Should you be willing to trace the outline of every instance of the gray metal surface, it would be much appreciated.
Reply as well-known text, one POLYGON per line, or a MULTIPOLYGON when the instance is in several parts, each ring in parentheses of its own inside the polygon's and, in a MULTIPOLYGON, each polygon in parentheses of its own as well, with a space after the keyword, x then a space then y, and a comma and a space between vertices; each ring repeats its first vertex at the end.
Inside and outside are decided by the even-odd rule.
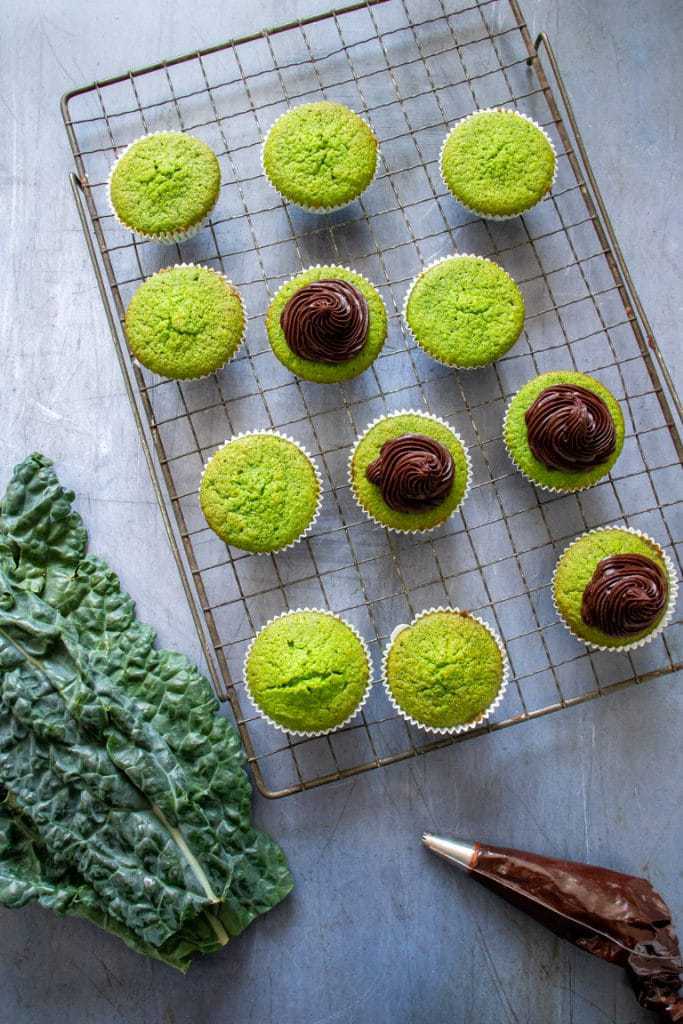
MULTIPOLYGON (((424 853, 418 840, 424 829, 520 845, 649 873, 681 915, 679 829, 681 691, 670 680, 638 688, 564 714, 282 802, 257 804, 257 818, 283 841, 299 884, 292 899, 213 962, 199 966, 184 980, 143 962, 78 922, 58 922, 35 910, 0 916, 4 1020, 145 1021, 443 1021, 496 1018, 514 1021, 645 1021, 617 974, 556 942, 424 853)), ((164 642, 198 653, 191 624, 160 524, 65 182, 69 158, 62 139, 55 97, 81 81, 313 10, 313 4, 259 4, 259 11, 225 10, 225 5, 117 4, 115 8, 53 3, 48 9, 29 3, 11 7, 15 34, 3 57, 8 84, 0 91, 7 128, 3 159, 3 232, 11 257, 3 288, 3 463, 8 465, 36 446, 57 458, 63 476, 76 490, 94 545, 119 568, 143 615, 158 625, 164 642)), ((675 356, 679 279, 675 268, 676 214, 671 208, 677 122, 671 77, 655 73, 680 46, 680 12, 675 4, 603 4, 595 13, 573 3, 525 5, 526 16, 553 36, 610 207, 662 346, 675 356)))

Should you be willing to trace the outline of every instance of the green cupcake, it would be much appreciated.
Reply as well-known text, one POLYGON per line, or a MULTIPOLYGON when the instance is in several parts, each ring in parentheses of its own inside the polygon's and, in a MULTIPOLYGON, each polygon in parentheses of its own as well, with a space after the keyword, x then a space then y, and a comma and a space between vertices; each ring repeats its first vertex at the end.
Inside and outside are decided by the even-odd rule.
POLYGON ((456 255, 439 260, 423 270, 411 285, 404 304, 404 319, 417 343, 433 358, 452 367, 473 368, 489 364, 507 352, 520 336, 524 322, 524 301, 517 285, 503 269, 488 259, 471 255, 456 255))
POLYGON ((181 132, 159 132, 142 137, 127 147, 115 163, 109 178, 109 200, 114 213, 122 225, 144 237, 163 242, 174 242, 193 235, 217 202, 220 186, 220 168, 218 160, 211 148, 198 138, 181 132))
POLYGON ((626 528, 611 527, 597 529, 584 534, 567 547, 558 561, 552 581, 553 600, 559 615, 564 624, 575 637, 594 648, 628 650, 648 642, 660 633, 669 620, 675 608, 678 585, 674 568, 670 560, 657 542, 640 532, 626 528))
POLYGON ((246 324, 245 310, 238 291, 227 278, 212 269, 191 264, 184 264, 159 271, 141 285, 133 295, 125 315, 125 329, 130 349, 139 362, 156 373, 172 379, 192 379, 204 376, 218 370, 234 355, 243 340, 246 324))
POLYGON ((448 189, 460 203, 482 217, 494 219, 505 219, 519 215, 529 210, 545 196, 552 186, 556 171, 556 157, 554 148, 546 132, 529 118, 514 110, 483 110, 462 119, 449 133, 442 148, 440 160, 441 175, 448 189))
POLYGON ((326 611, 305 609, 288 612, 271 621, 255 637, 245 657, 244 677, 248 695, 255 706, 274 726, 295 734, 324 734, 343 725, 362 707, 371 685, 370 663, 366 647, 355 629, 338 617, 326 611))
POLYGON ((349 478, 354 497, 363 510, 377 523, 401 532, 420 532, 432 529, 444 522, 461 504, 469 488, 471 469, 469 457, 461 438, 448 424, 434 416, 412 410, 403 410, 375 420, 357 442, 349 458, 349 478))
POLYGON ((510 458, 525 476, 540 487, 557 492, 571 492, 588 488, 609 473, 623 449, 625 427, 622 413, 618 402, 607 388, 594 378, 575 371, 553 371, 534 378, 519 390, 508 405, 503 427, 503 436, 510 458))
POLYGON ((252 552, 273 552, 290 546, 309 531, 319 511, 322 491, 321 479, 312 460, 294 441, 273 431, 238 436, 226 442, 208 461, 202 477, 199 495, 200 505, 210 528, 229 545, 252 552))
POLYGON ((372 181, 376 170, 378 154, 377 139, 367 123, 349 108, 339 103, 322 101, 300 105, 286 112, 273 125, 266 136, 262 153, 263 170, 273 187, 285 198, 312 212, 324 212, 344 206, 358 197, 372 181))
POLYGON ((507 684, 508 668, 501 641, 488 625, 466 612, 455 609, 438 608, 422 613, 409 625, 395 631, 384 654, 383 665, 384 685, 391 702, 408 721, 435 732, 454 733, 465 731, 483 722, 501 701, 507 684))
POLYGON ((356 377, 371 365, 383 347, 387 333, 387 313, 379 292, 362 276, 346 268, 331 265, 310 267, 283 285, 272 300, 266 315, 266 328, 273 351, 280 362, 301 378, 321 383, 338 382, 356 377))

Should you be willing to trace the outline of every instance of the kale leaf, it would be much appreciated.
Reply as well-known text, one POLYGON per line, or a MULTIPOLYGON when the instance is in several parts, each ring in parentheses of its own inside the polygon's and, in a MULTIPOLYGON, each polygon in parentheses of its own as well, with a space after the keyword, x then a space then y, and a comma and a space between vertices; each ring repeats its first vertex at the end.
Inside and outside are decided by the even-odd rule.
POLYGON ((61 488, 49 460, 36 453, 17 466, 0 508, 0 784, 5 795, 0 810, 0 904, 16 908, 34 900, 62 914, 78 914, 117 934, 134 949, 186 970, 194 954, 213 952, 286 896, 293 884, 281 849, 250 825, 251 792, 238 735, 226 719, 216 714, 217 703, 206 680, 183 655, 155 648, 155 632, 137 620, 133 603, 105 562, 86 554, 87 535, 72 505, 74 494, 61 488))

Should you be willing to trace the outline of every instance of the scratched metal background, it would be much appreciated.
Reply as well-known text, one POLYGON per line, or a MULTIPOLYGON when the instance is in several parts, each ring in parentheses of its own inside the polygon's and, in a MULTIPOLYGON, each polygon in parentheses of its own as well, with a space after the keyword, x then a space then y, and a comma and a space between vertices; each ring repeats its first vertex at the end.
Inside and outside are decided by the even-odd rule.
MULTIPOLYGON (((88 1024, 229 1022, 233 1024, 448 1022, 496 1019, 537 1024, 645 1023, 618 973, 564 946, 423 854, 416 841, 422 828, 449 830, 648 873, 682 916, 679 794, 683 763, 679 728, 683 691, 670 679, 401 766, 275 803, 257 800, 256 818, 283 841, 298 883, 294 897, 222 955, 193 969, 186 979, 134 956, 114 940, 79 922, 56 920, 37 910, 0 913, 0 1024, 69 1021, 88 1024)), ((120 0, 87 7, 76 0, 5 0, 3 19, 0 94, 0 236, 6 257, 0 282, 2 375, 2 476, 26 452, 37 447, 56 458, 63 478, 75 489, 96 549, 112 561, 165 642, 197 654, 193 630, 165 541, 66 183, 70 161, 58 112, 58 96, 74 84, 325 7, 307 0, 263 0, 257 5, 120 0)), ((680 211, 673 205, 680 147, 680 48, 683 41, 683 8, 673 0, 606 0, 595 6, 577 0, 522 0, 532 29, 546 28, 555 44, 610 211, 659 340, 680 384, 680 211)))

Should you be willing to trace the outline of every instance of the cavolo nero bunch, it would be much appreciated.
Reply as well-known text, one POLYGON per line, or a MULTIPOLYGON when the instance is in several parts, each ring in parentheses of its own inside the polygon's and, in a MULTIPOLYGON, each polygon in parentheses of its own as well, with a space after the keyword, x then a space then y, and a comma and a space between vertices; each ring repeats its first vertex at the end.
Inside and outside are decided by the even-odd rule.
POLYGON ((156 649, 154 630, 136 620, 134 604, 104 561, 86 554, 87 535, 79 515, 72 510, 73 494, 62 489, 48 459, 35 453, 15 468, 0 510, 0 904, 14 909, 34 901, 59 913, 81 916, 120 936, 131 948, 185 971, 195 955, 214 952, 284 898, 293 885, 282 850, 268 837, 250 826, 251 791, 239 738, 226 719, 216 714, 217 704, 207 681, 182 654, 156 649))

